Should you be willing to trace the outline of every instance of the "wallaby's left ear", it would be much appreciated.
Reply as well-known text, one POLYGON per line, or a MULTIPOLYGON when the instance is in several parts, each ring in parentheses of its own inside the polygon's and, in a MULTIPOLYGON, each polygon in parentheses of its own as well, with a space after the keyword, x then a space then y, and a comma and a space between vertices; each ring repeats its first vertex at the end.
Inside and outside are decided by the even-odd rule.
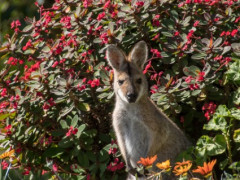
POLYGON ((112 44, 108 46, 107 49, 106 53, 107 59, 109 63, 112 67, 113 68, 117 70, 118 70, 122 67, 127 63, 125 56, 125 54, 115 45, 112 44))
POLYGON ((129 59, 132 63, 133 62, 141 68, 143 68, 145 62, 147 61, 148 57, 148 49, 147 44, 143 41, 141 41, 136 44, 135 45, 131 51, 129 55, 129 59))

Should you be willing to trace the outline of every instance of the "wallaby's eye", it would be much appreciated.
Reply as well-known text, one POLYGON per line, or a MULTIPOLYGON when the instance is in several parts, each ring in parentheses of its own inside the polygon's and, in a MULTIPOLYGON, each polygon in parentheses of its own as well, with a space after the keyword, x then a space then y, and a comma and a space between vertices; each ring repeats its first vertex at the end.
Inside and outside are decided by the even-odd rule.
POLYGON ((123 84, 124 80, 118 80, 118 84, 121 86, 123 84))
POLYGON ((140 78, 136 80, 136 83, 141 84, 142 83, 142 79, 140 78))

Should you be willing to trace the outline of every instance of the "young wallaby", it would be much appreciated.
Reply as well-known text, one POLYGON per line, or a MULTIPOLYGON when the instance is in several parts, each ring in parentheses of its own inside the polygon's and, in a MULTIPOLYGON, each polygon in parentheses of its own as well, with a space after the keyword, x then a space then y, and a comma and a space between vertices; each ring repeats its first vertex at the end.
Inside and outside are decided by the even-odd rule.
POLYGON ((113 114, 113 126, 121 153, 125 161, 126 165, 127 171, 132 172, 136 172, 133 170, 137 167, 137 163, 141 157, 145 158, 145 157, 157 155, 157 161, 162 162, 169 159, 174 161, 177 155, 191 144, 189 142, 181 130, 165 115, 158 109, 148 96, 148 84, 146 78, 143 74, 143 67, 148 58, 148 47, 144 41, 139 41, 133 48, 128 56, 115 45, 108 45, 106 54, 108 62, 114 70, 114 89, 116 97, 116 102, 113 114))

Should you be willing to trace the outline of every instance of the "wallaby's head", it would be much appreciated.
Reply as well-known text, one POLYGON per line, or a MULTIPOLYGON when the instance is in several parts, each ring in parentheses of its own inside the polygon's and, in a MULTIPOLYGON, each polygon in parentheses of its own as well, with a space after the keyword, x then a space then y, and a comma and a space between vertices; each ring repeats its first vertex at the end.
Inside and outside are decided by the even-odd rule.
POLYGON ((109 45, 107 49, 107 59, 109 63, 114 70, 114 88, 116 95, 120 97, 124 102, 129 103, 133 103, 138 102, 141 98, 142 97, 147 94, 147 82, 146 78, 143 74, 143 67, 148 57, 148 49, 146 44, 144 41, 140 41, 134 46, 128 56, 126 56, 124 52, 115 45, 109 45))

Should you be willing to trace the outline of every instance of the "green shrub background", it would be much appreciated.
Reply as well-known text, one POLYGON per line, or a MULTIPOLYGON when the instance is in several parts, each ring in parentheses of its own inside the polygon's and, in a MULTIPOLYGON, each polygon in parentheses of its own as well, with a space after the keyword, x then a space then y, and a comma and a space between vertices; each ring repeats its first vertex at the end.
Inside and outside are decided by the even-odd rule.
MULTIPOLYGON (((111 127, 111 115, 114 105, 114 97, 112 85, 113 73, 106 61, 105 52, 107 44, 116 44, 126 52, 138 41, 145 40, 149 47, 149 58, 144 71, 149 80, 149 94, 158 106, 175 122, 182 128, 192 141, 194 146, 183 157, 194 161, 194 166, 201 165, 212 158, 217 159, 215 178, 238 176, 239 167, 240 119, 240 45, 239 40, 240 14, 238 2, 234 1, 219 2, 211 1, 175 1, 138 1, 135 5, 127 0, 108 1, 74 0, 57 0, 51 8, 38 5, 39 18, 28 18, 25 25, 18 26, 14 23, 12 29, 13 35, 6 38, 0 49, 0 83, 1 89, 0 106, 1 148, 3 152, 10 149, 15 149, 16 157, 10 164, 16 169, 9 171, 11 177, 30 179, 68 178, 73 179, 124 179, 125 174, 120 153, 117 148, 113 131, 111 127)), ((3 170, 2 177, 7 172, 3 170)))

